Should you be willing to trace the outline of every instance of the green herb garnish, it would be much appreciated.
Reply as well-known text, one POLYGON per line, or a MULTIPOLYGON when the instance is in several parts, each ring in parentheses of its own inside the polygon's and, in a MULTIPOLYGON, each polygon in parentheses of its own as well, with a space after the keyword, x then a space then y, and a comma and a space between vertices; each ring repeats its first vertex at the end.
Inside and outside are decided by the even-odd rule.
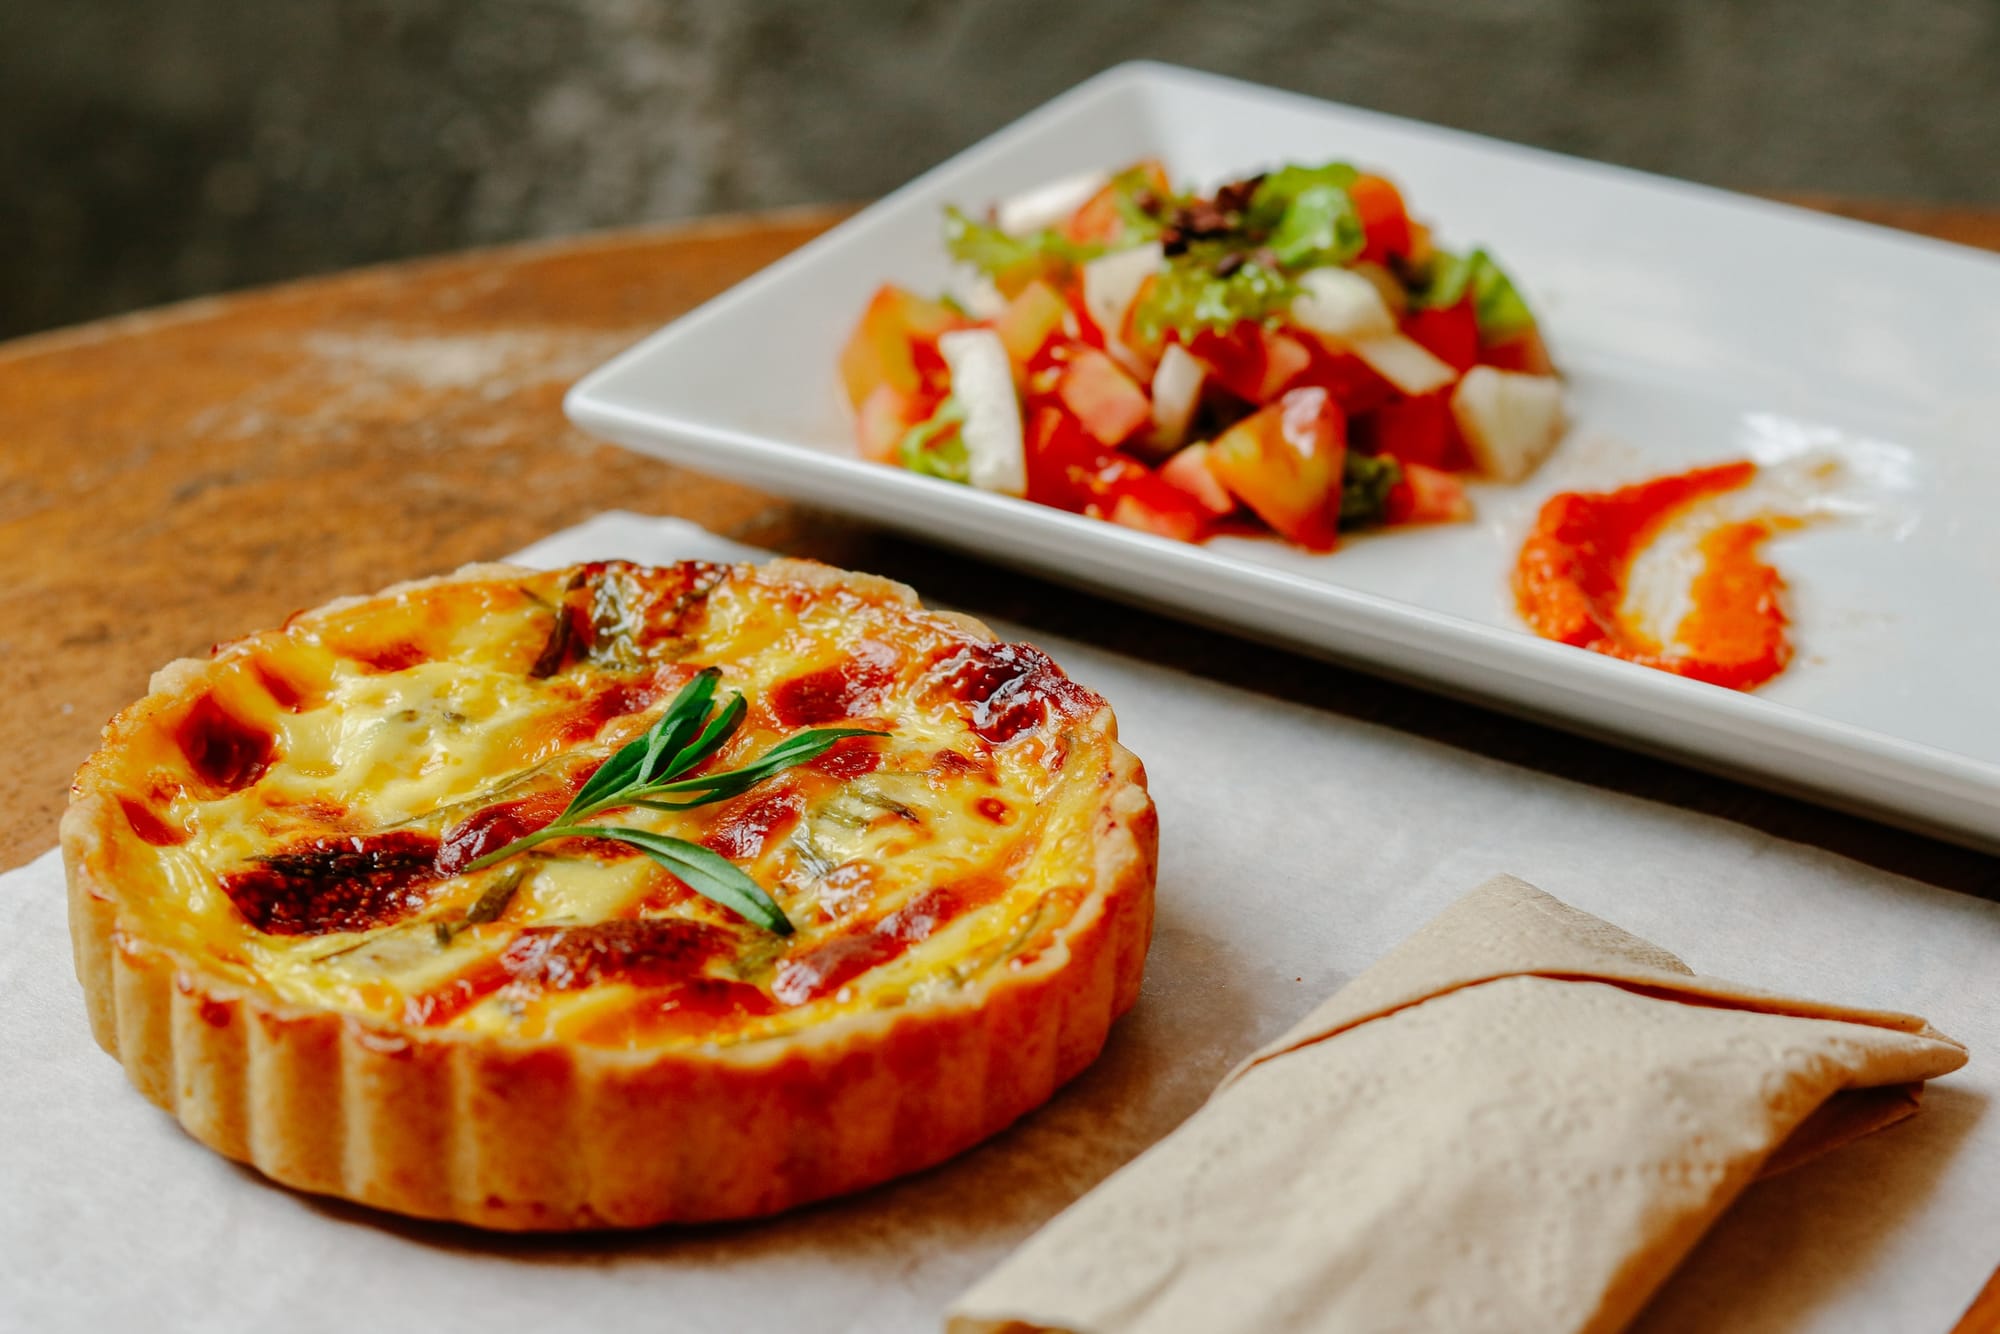
POLYGON ((496 879, 478 898, 457 923, 440 920, 433 923, 434 935, 439 946, 447 946, 458 932, 472 926, 493 922, 499 918, 526 877, 526 870, 517 870, 496 879))
POLYGON ((629 844, 646 853, 698 893, 778 935, 789 935, 794 928, 772 896, 731 862, 701 845, 647 830, 582 822, 622 806, 676 812, 734 797, 786 769, 813 760, 845 737, 887 735, 870 729, 816 727, 780 741, 756 761, 737 769, 683 777, 717 752, 742 724, 748 706, 740 693, 718 710, 713 701, 720 670, 708 667, 683 688, 647 732, 613 754, 579 790, 554 822, 469 863, 463 870, 476 871, 547 841, 567 837, 605 838, 629 844))

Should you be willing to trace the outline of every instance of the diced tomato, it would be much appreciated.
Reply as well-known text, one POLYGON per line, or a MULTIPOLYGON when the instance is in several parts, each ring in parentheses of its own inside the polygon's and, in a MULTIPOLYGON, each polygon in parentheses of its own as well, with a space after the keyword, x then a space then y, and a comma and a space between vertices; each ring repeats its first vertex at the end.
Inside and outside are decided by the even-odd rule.
POLYGON ((1122 452, 1102 446, 1062 407, 1050 405, 1034 411, 1029 432, 1027 498, 1039 503, 1112 521, 1170 538, 1193 542, 1202 540, 1210 533, 1211 515, 1201 503, 1122 452))
POLYGON ((1380 264, 1387 263, 1391 258, 1409 255, 1412 244, 1411 222, 1398 188, 1386 179, 1370 175, 1360 175, 1347 189, 1363 228, 1365 243, 1360 259, 1380 264))
POLYGON ((1098 446, 1063 408, 1044 405, 1033 412, 1028 435, 1027 463, 1028 479, 1026 497, 1031 501, 1074 512, 1082 512, 1094 498, 1085 480, 1098 446))
POLYGON ((1118 446, 1151 420, 1151 405, 1143 389, 1105 352, 1085 348, 1072 356, 1058 384, 1058 395, 1085 430, 1099 442, 1108 446, 1118 446))
POLYGON ((1336 526, 1345 452, 1345 422, 1338 404, 1324 388, 1310 387, 1289 391, 1278 401, 1244 419, 1211 442, 1207 464, 1226 488, 1282 536, 1312 551, 1332 551, 1337 545, 1336 526))
POLYGON ((1202 363, 1217 384, 1238 397, 1260 406, 1276 400, 1311 364, 1314 356, 1306 343, 1293 335, 1243 321, 1225 333, 1211 329, 1200 330, 1187 345, 1189 353, 1202 363))
POLYGON ((1184 542, 1198 542, 1207 537, 1213 517, 1199 501, 1152 473, 1121 482, 1110 511, 1110 518, 1116 523, 1184 542))
POLYGON ((1481 363, 1503 370, 1546 376, 1555 374, 1553 364, 1538 331, 1532 327, 1502 341, 1482 347, 1478 359, 1481 363))
POLYGON ((1226 333, 1210 329, 1198 330, 1186 344, 1187 349, 1204 367, 1210 380, 1236 396, 1248 400, 1263 389, 1265 355, 1259 331, 1248 326, 1239 326, 1226 333))
POLYGON ((1317 386, 1327 389, 1349 418, 1367 413, 1400 396, 1396 388, 1353 353, 1335 342, 1302 332, 1299 339, 1308 353, 1308 364, 1292 380, 1293 387, 1317 386))
POLYGON ((1208 462, 1209 446, 1204 443, 1196 443, 1178 451, 1158 469, 1156 475, 1160 480, 1178 488, 1191 497, 1211 516, 1219 518, 1234 512, 1238 507, 1235 501, 1210 468, 1208 462))
MULTIPOLYGON (((1115 241, 1122 234, 1124 223, 1118 204, 1121 190, 1116 180, 1108 183, 1075 211, 1064 226, 1063 233, 1069 241, 1080 244, 1115 241)), ((1134 171, 1143 173, 1148 185, 1163 197, 1171 195, 1171 185, 1164 165, 1155 159, 1145 159, 1118 174, 1122 176, 1134 171)))
POLYGON ((856 434, 859 451, 864 458, 877 462, 896 463, 898 447, 911 428, 930 418, 940 400, 938 395, 922 391, 906 392, 886 383, 877 386, 860 405, 856 418, 856 434))
POLYGON ((1017 379, 1023 376, 1029 364, 1052 336, 1059 331, 1068 306, 1062 295, 1047 283, 1038 280, 1028 284, 993 321, 993 328, 1000 337, 1017 372, 1017 379))
POLYGON ((1451 473, 1417 463, 1404 463, 1401 476, 1386 498, 1384 521, 1390 525, 1465 521, 1472 517, 1472 508, 1459 477, 1451 473))
POLYGON ((1451 389, 1447 388, 1426 395, 1395 399, 1354 422, 1357 434, 1365 438, 1375 453, 1389 454, 1406 463, 1449 470, 1463 470, 1471 466, 1471 458, 1459 436, 1450 404, 1451 389))
POLYGON ((1120 492, 1136 478, 1149 476, 1145 466, 1121 452, 1101 446, 1064 408, 1051 405, 1038 408, 1031 419, 1027 452, 1028 500, 1075 512, 1107 516, 1120 492))
POLYGON ((1478 362, 1480 355, 1478 327, 1472 300, 1468 296, 1452 307, 1413 309, 1402 319, 1402 329, 1405 334, 1462 374, 1478 362))
POLYGON ((1271 401, 1296 381, 1298 376, 1311 364, 1311 352, 1305 342, 1289 335, 1271 330, 1262 330, 1265 353, 1264 401, 1271 401))
POLYGON ((964 326, 966 322, 947 305, 923 299, 893 284, 886 284, 875 293, 840 355, 840 373, 851 405, 858 409, 875 389, 885 384, 905 393, 916 393, 928 374, 935 375, 943 365, 934 348, 940 334, 964 326))

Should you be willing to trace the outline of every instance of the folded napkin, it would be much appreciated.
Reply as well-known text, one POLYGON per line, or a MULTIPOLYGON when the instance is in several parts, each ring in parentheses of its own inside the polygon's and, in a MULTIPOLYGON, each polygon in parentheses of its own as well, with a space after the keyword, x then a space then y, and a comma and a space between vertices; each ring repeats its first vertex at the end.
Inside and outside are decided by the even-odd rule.
POLYGON ((1910 1114, 1921 1082, 1962 1066, 1966 1050, 1916 1017, 1809 1002, 1697 976, 1675 957, 1508 876, 1475 890, 1234 1071, 1190 1121, 1054 1220, 950 1308, 949 1334, 1139 1334, 1320 1331, 1610 1331, 1622 1328, 1716 1217, 1754 1179, 1910 1114))

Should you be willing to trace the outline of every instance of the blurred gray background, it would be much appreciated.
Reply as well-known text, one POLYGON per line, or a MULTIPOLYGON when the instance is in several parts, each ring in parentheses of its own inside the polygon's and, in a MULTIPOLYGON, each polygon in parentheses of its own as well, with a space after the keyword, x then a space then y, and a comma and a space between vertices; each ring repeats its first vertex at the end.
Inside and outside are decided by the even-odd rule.
POLYGON ((873 197, 1098 69, 1134 56, 1166 59, 1524 142, 1740 189, 2000 204, 2000 3, 1990 0, 1422 0, 1089 4, 1059 0, 875 3, 768 0, 0 0, 0 337, 205 292, 402 256, 700 213, 873 197))

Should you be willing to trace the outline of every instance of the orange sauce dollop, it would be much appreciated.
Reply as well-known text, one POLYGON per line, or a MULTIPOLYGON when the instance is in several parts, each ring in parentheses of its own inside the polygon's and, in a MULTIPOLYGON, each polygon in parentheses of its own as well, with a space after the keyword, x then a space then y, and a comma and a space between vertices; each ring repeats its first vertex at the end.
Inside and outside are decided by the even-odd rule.
POLYGON ((1690 607, 1673 634, 1671 646, 1661 643, 1622 611, 1633 561, 1671 519, 1699 501, 1743 488, 1757 474, 1754 462, 1738 461, 1659 478, 1608 492, 1559 494, 1547 501, 1521 550, 1514 573, 1514 589, 1522 617, 1543 637, 1728 688, 1749 690, 1782 672, 1792 657, 1781 575, 1761 557, 1763 545, 1774 532, 1797 525, 1798 519, 1775 515, 1721 523, 1699 542, 1700 568, 1690 587, 1690 607))

